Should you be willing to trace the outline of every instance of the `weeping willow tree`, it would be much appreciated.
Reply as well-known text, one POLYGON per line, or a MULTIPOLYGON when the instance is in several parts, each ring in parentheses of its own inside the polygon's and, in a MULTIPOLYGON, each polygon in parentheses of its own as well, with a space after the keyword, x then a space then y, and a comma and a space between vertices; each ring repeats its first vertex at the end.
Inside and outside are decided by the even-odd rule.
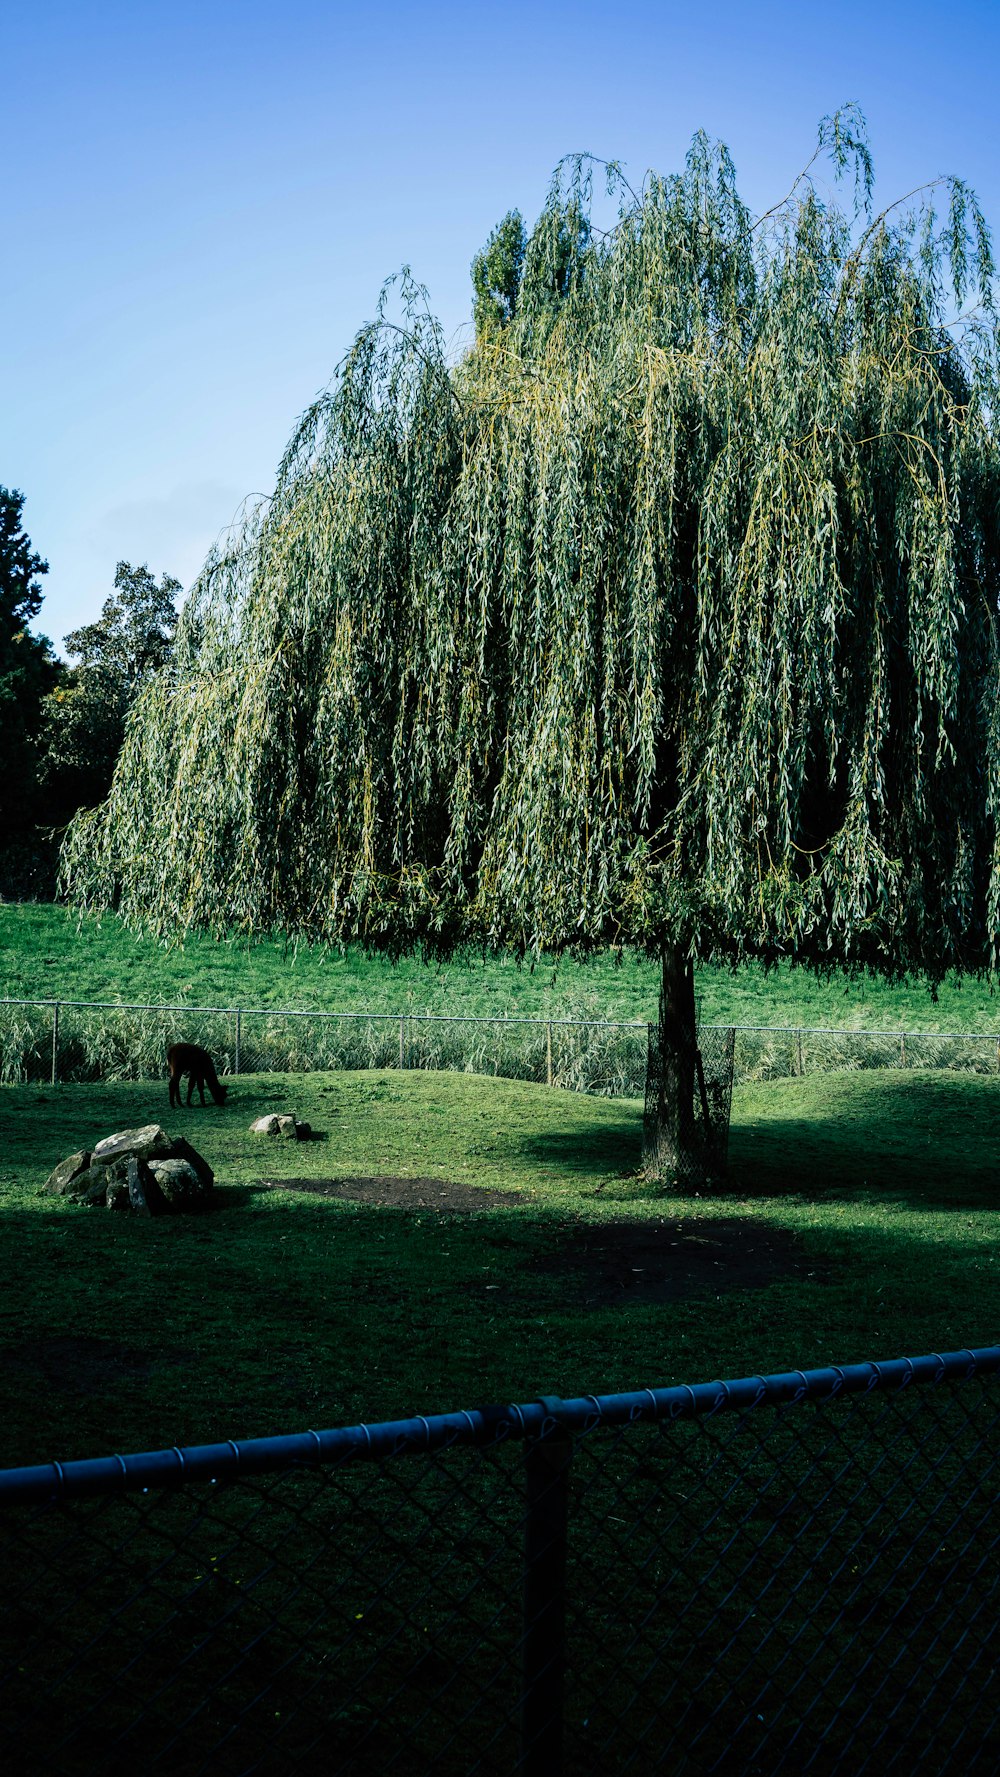
POLYGON ((739 196, 729 153, 698 135, 680 174, 648 176, 638 193, 609 165, 618 210, 603 233, 592 224, 591 159, 563 162, 532 232, 512 213, 474 263, 475 342, 455 363, 417 285, 403 275, 401 320, 382 302, 324 393, 296 426, 275 489, 210 556, 184 611, 174 660, 136 705, 108 801, 76 819, 64 845, 64 886, 80 906, 112 909, 145 930, 283 930, 326 943, 354 940, 388 953, 502 946, 524 956, 636 946, 662 961, 661 1042, 670 1061, 660 1107, 663 1163, 677 1161, 693 1087, 693 964, 705 958, 925 974, 992 969, 998 934, 998 382, 989 237, 972 193, 953 179, 873 215, 871 165, 860 116, 851 107, 822 123, 817 153, 855 176, 854 208, 820 199, 809 168, 773 212, 754 218, 739 196))

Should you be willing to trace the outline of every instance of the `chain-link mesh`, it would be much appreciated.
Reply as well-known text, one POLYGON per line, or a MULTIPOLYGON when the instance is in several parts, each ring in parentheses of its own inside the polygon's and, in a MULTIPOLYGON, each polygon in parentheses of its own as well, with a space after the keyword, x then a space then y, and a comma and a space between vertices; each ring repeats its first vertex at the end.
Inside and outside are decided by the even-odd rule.
MULTIPOLYGON (((0 1084, 162 1079, 167 1046, 176 1041, 196 1042, 210 1051, 221 1074, 290 1073, 332 1069, 428 1068, 509 1077, 607 1096, 641 1097, 648 1088, 650 1059, 646 1024, 574 1019, 449 1017, 405 1012, 362 1014, 0 1000, 0 1084)), ((736 1027, 733 1078, 739 1084, 824 1072, 870 1069, 930 1069, 1000 1075, 1000 1037, 994 1035, 736 1027)), ((708 1083, 719 1044, 729 1043, 728 1027, 701 1026, 698 1035, 708 1083)))
POLYGON ((643 1149, 645 1167, 656 1174, 667 1172, 682 1186, 700 1184, 722 1176, 726 1171, 734 1069, 735 1031, 731 1028, 700 1026, 686 1065, 677 1069, 682 1083, 679 1095, 675 1078, 665 1065, 658 1026, 648 1025, 647 1069, 644 1096, 643 1149))
POLYGON ((1000 1690, 993 1682, 1000 1573, 998 1347, 987 1351, 739 1382, 492 1409, 341 1432, 0 1473, 0 1759, 12 1773, 213 1773, 444 1773, 735 1773, 994 1772, 1000 1762, 1000 1690))
POLYGON ((993 1075, 1000 1073, 1000 1038, 994 1035, 898 1031, 892 1032, 808 1029, 736 1028, 735 1078, 740 1084, 813 1074, 874 1069, 929 1069, 993 1075))
POLYGON ((335 1069, 442 1069, 518 1079, 606 1096, 640 1096, 646 1067, 646 1026, 600 1021, 451 1017, 405 1013, 361 1014, 258 1010, 0 1002, 0 1084, 164 1078, 166 1048, 175 1041, 195 1042, 210 1051, 220 1074, 293 1073, 335 1069))

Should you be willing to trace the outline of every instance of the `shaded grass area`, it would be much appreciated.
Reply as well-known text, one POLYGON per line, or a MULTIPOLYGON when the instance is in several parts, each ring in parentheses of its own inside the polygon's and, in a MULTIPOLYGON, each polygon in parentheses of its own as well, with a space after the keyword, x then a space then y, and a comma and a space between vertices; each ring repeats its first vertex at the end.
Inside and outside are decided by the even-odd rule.
MULTIPOLYGON (((994 1255, 1000 1223, 995 1182, 1000 1083, 937 1074, 816 1076, 736 1092, 729 1187, 713 1197, 666 1197, 638 1176, 640 1107, 506 1081, 387 1072, 234 1081, 229 1105, 169 1114, 163 1084, 13 1089, 0 1096, 0 1213, 6 1269, 0 1303, 0 1396, 6 1463, 247 1436, 553 1394, 573 1395, 988 1343, 997 1337, 994 1255), (147 1119, 189 1136, 217 1168, 217 1207, 199 1218, 136 1222, 37 1194, 51 1165, 74 1147, 147 1119), (578 1255, 669 1224, 727 1257, 736 1231, 787 1263, 714 1279, 710 1268, 673 1300, 592 1291, 578 1255), (378 1208, 291 1187, 292 1180, 396 1176, 510 1193, 515 1203, 449 1215, 429 1202, 378 1208), (250 1118, 272 1106, 308 1119, 325 1140, 285 1144, 249 1136, 250 1118)), ((69 1515, 19 1531, 5 1561, 25 1585, 8 1631, 33 1657, 10 1691, 11 1720, 45 1701, 24 1743, 24 1767, 63 1729, 75 1737, 67 1771, 148 1769, 155 1753, 176 1773, 198 1770, 218 1737, 213 1770, 288 1770, 321 1732, 327 1770, 469 1769, 461 1715, 488 1729, 482 1769, 508 1772, 516 1761, 516 1667, 495 1652, 517 1644, 522 1485, 519 1450, 503 1447, 489 1458, 449 1456, 285 1477, 205 1496, 205 1488, 81 1505, 69 1515), (112 1634, 64 1676, 65 1650, 115 1620, 112 1634), (63 1631, 50 1632, 68 1588, 78 1597, 63 1631), (100 1700, 120 1658, 126 1681, 100 1700)), ((880 1696, 917 1739, 948 1733, 949 1692, 915 1725, 910 1686, 925 1695, 958 1609, 967 1632, 984 1583, 967 1544, 970 1507, 940 1516, 956 1486, 993 1500, 989 1445, 960 1402, 937 1402, 931 1440, 912 1390, 888 1416, 873 1396, 834 1429, 809 1412, 718 1421, 590 1437, 574 1463, 569 1575, 574 1623, 567 1752, 575 1771, 610 1773, 641 1752, 646 1719, 670 1724, 686 1754, 697 1737, 709 1762, 732 1745, 768 1769, 767 1725, 788 1734, 818 1697, 800 1744, 817 1772, 845 1768, 851 1719, 830 1724, 830 1699, 850 1689, 868 1709, 867 1659, 891 1636, 891 1689, 880 1696), (835 1539, 824 1530, 823 1475, 831 1463, 838 1476, 835 1539), (923 1517, 911 1507, 929 1464, 937 1490, 923 1517), (734 1658, 750 1677, 729 1685, 734 1658)), ((985 1702, 959 1725, 970 1736, 969 1769, 994 1769, 998 1749, 985 1702)), ((975 1671, 979 1634, 965 1637, 962 1671, 975 1671)))
MULTIPOLYGON (((66 908, 36 903, 0 903, 0 995, 15 998, 49 998, 311 1008, 330 1011, 443 1012, 473 1016, 573 1016, 643 1021, 656 1014, 658 971, 647 959, 629 954, 578 963, 568 959, 521 968, 510 957, 468 957, 442 967, 411 958, 392 965, 351 948, 343 953, 292 947, 280 939, 253 945, 194 936, 173 947, 128 934, 113 916, 79 922, 66 908)), ((757 966, 731 970, 706 967, 699 971, 698 985, 705 1022, 814 1027, 989 1031, 1000 1029, 1000 1007, 983 984, 945 982, 934 1001, 925 982, 916 980, 890 987, 876 980, 851 980, 839 974, 822 981, 803 970, 780 968, 766 975, 757 966)))

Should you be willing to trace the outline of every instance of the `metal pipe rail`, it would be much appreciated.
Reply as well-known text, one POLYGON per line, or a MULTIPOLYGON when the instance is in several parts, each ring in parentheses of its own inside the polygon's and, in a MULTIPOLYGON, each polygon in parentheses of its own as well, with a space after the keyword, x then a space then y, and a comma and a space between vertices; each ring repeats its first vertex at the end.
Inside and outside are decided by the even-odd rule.
POLYGON ((1000 1372, 1000 1344, 945 1353, 796 1371, 563 1400, 551 1396, 521 1405, 487 1405, 467 1410, 343 1428, 59 1462, 0 1470, 0 1507, 170 1486, 233 1481, 298 1465, 371 1461, 424 1454, 461 1445, 481 1446, 547 1437, 555 1432, 586 1433, 600 1427, 683 1419, 749 1410, 761 1405, 792 1405, 804 1400, 829 1401, 839 1396, 953 1381, 1000 1372))

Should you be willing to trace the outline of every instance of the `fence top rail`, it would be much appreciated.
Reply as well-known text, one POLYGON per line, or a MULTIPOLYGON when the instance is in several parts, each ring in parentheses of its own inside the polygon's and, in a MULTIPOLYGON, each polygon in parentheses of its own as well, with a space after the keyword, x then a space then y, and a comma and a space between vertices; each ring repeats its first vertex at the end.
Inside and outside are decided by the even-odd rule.
POLYGON ((791 1406, 806 1400, 825 1403, 840 1396, 959 1381, 1000 1372, 1000 1345, 987 1347, 722 1381, 563 1400, 547 1396, 523 1405, 493 1405, 426 1417, 279 1436, 37 1465, 0 1470, 0 1507, 193 1483, 216 1484, 305 1464, 332 1464, 429 1453, 460 1445, 485 1446, 544 1437, 556 1432, 586 1433, 599 1428, 709 1416, 728 1411, 748 1412, 762 1405, 791 1406))
POLYGON ((439 1022, 510 1025, 521 1024, 596 1027, 619 1029, 647 1029, 647 1020, 624 1021, 536 1016, 471 1014, 457 1015, 412 1012, 405 1009, 394 1011, 330 1011, 319 1008, 300 1008, 196 1005, 192 1003, 151 1003, 57 999, 25 999, 0 996, 0 1005, 55 1009, 69 1007, 81 1009, 141 1012, 162 1012, 250 1017, 308 1018, 331 1020, 359 1020, 369 1022, 439 1022))
MULTIPOLYGON (((649 1028, 646 1020, 611 1020, 518 1015, 494 1015, 422 1013, 407 1011, 329 1011, 318 1008, 259 1007, 79 1000, 67 999, 19 998, 0 996, 0 1006, 67 1008, 137 1012, 163 1012, 239 1017, 310 1018, 328 1020, 359 1020, 369 1022, 441 1022, 504 1025, 524 1025, 641 1030, 649 1028)), ((835 1037, 937 1040, 1000 1043, 1000 1032, 923 1031, 908 1028, 884 1029, 865 1027, 818 1027, 724 1023, 703 1025, 705 1030, 734 1030, 739 1033, 779 1036, 831 1036, 835 1037)))

